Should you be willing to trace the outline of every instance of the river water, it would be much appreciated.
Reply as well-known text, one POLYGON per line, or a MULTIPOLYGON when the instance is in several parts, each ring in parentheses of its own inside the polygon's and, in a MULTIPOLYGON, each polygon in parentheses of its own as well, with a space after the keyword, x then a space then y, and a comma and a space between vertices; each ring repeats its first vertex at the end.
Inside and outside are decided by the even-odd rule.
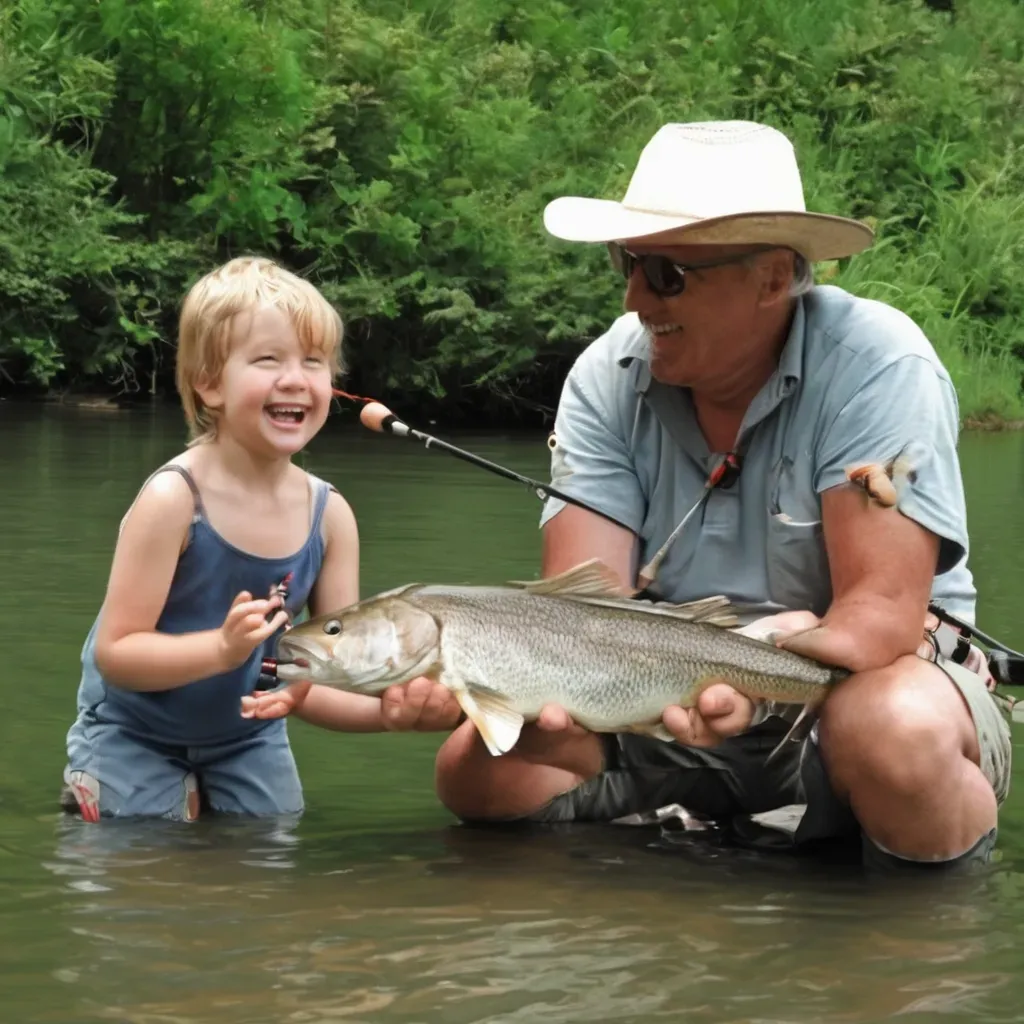
MULTIPOLYGON (((268 823, 203 821, 190 825, 110 823, 90 827, 56 810, 66 730, 72 718, 81 644, 101 600, 118 522, 144 476, 181 446, 182 428, 175 409, 112 413, 0 403, 4 471, 0 489, 0 645, 7 668, 0 756, 0 1021, 72 1024, 326 1024, 330 1022, 545 1022, 682 1020, 701 1022, 1024 1021, 1024 988, 1019 979, 1024 933, 1024 784, 1019 726, 1013 789, 1001 819, 999 862, 983 879, 956 883, 917 879, 870 883, 847 869, 731 850, 709 841, 623 825, 521 833, 460 828, 433 797, 432 766, 439 735, 347 736, 291 725, 309 808, 301 820, 268 823)), ((363 432, 349 418, 331 423, 307 454, 307 468, 332 480, 352 503, 361 526, 363 594, 414 580, 484 582, 534 575, 539 561, 538 501, 530 492, 440 454, 363 432)), ((982 627, 1018 647, 1024 645, 1024 514, 1024 434, 978 434, 962 440, 982 627)), ((547 461, 543 430, 527 436, 461 434, 453 440, 487 457, 543 479, 547 461)))

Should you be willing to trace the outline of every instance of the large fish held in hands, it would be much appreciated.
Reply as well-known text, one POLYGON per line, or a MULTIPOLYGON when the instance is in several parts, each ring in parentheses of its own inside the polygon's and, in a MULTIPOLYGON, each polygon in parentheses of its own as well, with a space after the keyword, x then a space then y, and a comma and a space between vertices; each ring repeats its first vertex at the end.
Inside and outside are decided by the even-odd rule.
POLYGON ((279 640, 277 676, 281 681, 307 680, 356 693, 378 695, 388 687, 423 675, 434 678, 451 690, 492 754, 501 755, 515 746, 524 723, 535 719, 545 704, 560 704, 575 721, 594 732, 642 732, 668 741, 673 738, 661 722, 668 705, 693 706, 705 686, 723 680, 750 698, 805 705, 805 713, 819 706, 832 684, 849 674, 734 631, 738 621, 726 597, 716 596, 684 604, 648 603, 624 596, 611 569, 594 559, 555 577, 496 586, 406 585, 295 626, 279 640))
MULTIPOLYGON (((623 594, 614 573, 600 560, 591 560, 553 578, 495 586, 406 585, 303 623, 286 632, 278 643, 277 678, 282 681, 307 680, 351 692, 373 695, 421 675, 437 679, 452 692, 493 755, 505 754, 515 746, 524 723, 536 719, 545 704, 560 704, 575 721, 594 732, 634 732, 672 741, 661 719, 667 706, 694 707, 704 688, 722 680, 752 699, 802 705, 804 710, 769 759, 790 740, 803 736, 832 686, 850 674, 847 670, 826 665, 733 630, 739 620, 724 595, 681 604, 641 602, 623 594)), ((864 490, 870 503, 907 512, 917 471, 929 459, 928 447, 912 441, 888 461, 849 467, 846 479, 864 490)))

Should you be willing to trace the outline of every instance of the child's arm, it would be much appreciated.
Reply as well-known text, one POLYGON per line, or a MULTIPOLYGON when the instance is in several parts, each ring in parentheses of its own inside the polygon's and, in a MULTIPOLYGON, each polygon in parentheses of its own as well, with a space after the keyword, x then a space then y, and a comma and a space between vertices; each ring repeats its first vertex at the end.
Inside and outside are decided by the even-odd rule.
POLYGON ((283 610, 266 623, 266 612, 281 605, 280 598, 255 600, 247 593, 238 594, 222 627, 180 635, 163 634, 154 630, 167 598, 177 561, 184 544, 193 512, 193 494, 178 473, 161 473, 148 483, 125 518, 118 539, 96 637, 96 660, 106 681, 135 691, 161 691, 176 688, 241 664, 254 648, 287 621, 283 610))
MULTIPOLYGON (((359 561, 360 553, 358 527, 350 506, 339 493, 330 492, 324 512, 325 558, 308 601, 311 617, 357 603, 359 597, 359 561)), ((322 686, 300 683, 278 692, 277 697, 285 701, 282 713, 292 710, 296 716, 313 725, 323 728, 349 732, 376 732, 382 730, 381 706, 379 698, 347 693, 322 686)))
MULTIPOLYGON (((375 732, 397 729, 438 730, 451 729, 458 721, 462 710, 448 690, 430 680, 422 678, 387 691, 384 699, 346 692, 307 682, 294 683, 280 690, 242 698, 243 717, 276 718, 291 714, 321 728, 350 732, 375 732)), ((324 562, 309 599, 310 614, 314 616, 346 607, 359 601, 359 542, 357 526, 351 508, 339 494, 331 492, 324 513, 326 545, 324 562)))

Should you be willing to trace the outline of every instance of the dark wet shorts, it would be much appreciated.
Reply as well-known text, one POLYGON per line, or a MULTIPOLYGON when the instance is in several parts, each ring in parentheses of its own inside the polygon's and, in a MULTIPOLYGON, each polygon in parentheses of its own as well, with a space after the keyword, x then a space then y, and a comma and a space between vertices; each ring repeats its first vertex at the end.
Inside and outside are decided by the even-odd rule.
MULTIPOLYGON (((693 814, 713 820, 750 819, 771 822, 773 818, 786 823, 782 831, 770 830, 791 846, 845 838, 862 839, 860 827, 848 805, 833 794, 816 741, 816 730, 804 742, 791 744, 767 765, 766 758, 789 729, 790 721, 771 716, 747 732, 710 749, 694 748, 631 734, 604 735, 605 771, 555 798, 529 818, 537 822, 611 821, 677 804, 693 814)), ((1010 728, 1001 708, 978 675, 942 658, 938 663, 962 693, 976 725, 981 753, 981 766, 1001 805, 1009 790, 1011 749, 1010 728)), ((994 830, 967 853, 987 859, 994 845, 994 830)), ((865 841, 865 857, 901 859, 865 841)))

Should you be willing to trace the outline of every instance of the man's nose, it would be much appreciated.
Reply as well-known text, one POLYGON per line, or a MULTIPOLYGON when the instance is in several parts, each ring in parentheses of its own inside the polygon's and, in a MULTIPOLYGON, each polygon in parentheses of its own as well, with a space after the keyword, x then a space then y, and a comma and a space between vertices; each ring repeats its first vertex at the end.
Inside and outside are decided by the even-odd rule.
POLYGON ((626 288, 624 296, 624 308, 626 312, 635 312, 643 315, 652 311, 660 302, 659 297, 651 290, 646 278, 638 262, 633 268, 631 274, 626 283, 626 288))

